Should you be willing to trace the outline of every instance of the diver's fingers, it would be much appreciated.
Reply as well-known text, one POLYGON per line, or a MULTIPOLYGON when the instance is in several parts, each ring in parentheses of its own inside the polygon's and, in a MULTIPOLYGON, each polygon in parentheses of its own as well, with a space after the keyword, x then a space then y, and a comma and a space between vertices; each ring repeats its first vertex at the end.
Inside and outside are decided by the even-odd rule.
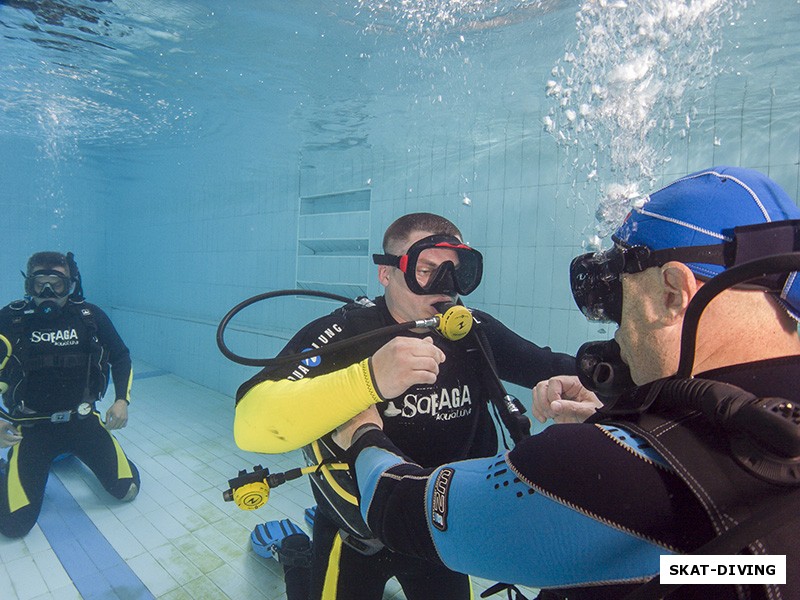
POLYGON ((532 394, 532 413, 537 420, 542 423, 549 419, 555 418, 556 414, 552 410, 551 405, 553 402, 561 399, 562 385, 558 378, 554 377, 547 380, 540 381, 533 389, 532 394))
POLYGON ((396 337, 379 349, 373 356, 371 360, 372 371, 375 385, 379 393, 385 398, 393 398, 398 396, 412 385, 422 383, 434 383, 439 374, 439 365, 445 358, 444 353, 433 344, 431 340, 405 337, 396 337))
POLYGON ((18 443, 22 440, 22 436, 16 427, 11 423, 4 421, 0 421, 0 448, 10 447, 18 443))
POLYGON ((544 423, 548 418, 545 411, 546 407, 546 391, 547 381, 541 381, 532 389, 532 414, 540 423, 544 423))
POLYGON ((559 400, 551 403, 550 408, 554 416, 552 417, 556 423, 579 423, 584 421, 592 415, 593 415, 597 407, 589 402, 578 402, 566 400, 559 400))

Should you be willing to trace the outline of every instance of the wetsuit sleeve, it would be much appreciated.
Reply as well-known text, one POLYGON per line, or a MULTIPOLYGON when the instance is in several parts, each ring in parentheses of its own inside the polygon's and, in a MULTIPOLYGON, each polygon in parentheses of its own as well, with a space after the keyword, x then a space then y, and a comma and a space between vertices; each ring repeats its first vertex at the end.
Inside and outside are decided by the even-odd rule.
POLYGON ((488 579, 537 587, 562 587, 612 581, 625 582, 645 580, 659 571, 659 556, 673 553, 668 549, 609 525, 566 503, 560 502, 520 479, 512 468, 507 455, 457 462, 433 469, 425 469, 408 461, 381 431, 375 430, 362 435, 350 451, 361 496, 361 512, 372 531, 393 550, 444 564, 451 569, 488 579))
POLYGON ((293 381, 287 379, 263 381, 246 392, 237 403, 234 424, 234 437, 237 445, 244 450, 262 453, 281 453, 297 449, 321 437, 365 409, 381 400, 375 388, 370 370, 369 359, 365 359, 358 363, 326 374, 293 381))
POLYGON ((129 349, 126 346, 106 313, 97 307, 93 307, 95 321, 97 326, 97 334, 104 351, 108 353, 116 399, 123 399, 130 403, 130 392, 133 374, 129 349))
POLYGON ((577 375, 575 357, 565 353, 554 352, 550 347, 540 347, 515 333, 495 318, 481 311, 474 311, 474 315, 480 323, 481 330, 485 333, 501 379, 529 388, 534 387, 538 382, 557 375, 577 375))

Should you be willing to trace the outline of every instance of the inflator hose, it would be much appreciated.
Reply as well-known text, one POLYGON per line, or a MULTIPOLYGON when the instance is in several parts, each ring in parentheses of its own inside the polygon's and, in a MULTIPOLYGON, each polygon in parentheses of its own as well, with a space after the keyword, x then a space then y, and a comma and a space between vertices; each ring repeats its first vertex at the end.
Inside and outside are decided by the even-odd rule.
POLYGON ((699 410, 715 425, 729 431, 741 432, 749 436, 760 446, 779 456, 787 458, 800 458, 800 428, 795 421, 796 406, 788 400, 777 398, 760 398, 735 386, 716 381, 693 379, 676 378, 664 380, 657 390, 657 398, 654 404, 666 408, 678 407, 699 410))

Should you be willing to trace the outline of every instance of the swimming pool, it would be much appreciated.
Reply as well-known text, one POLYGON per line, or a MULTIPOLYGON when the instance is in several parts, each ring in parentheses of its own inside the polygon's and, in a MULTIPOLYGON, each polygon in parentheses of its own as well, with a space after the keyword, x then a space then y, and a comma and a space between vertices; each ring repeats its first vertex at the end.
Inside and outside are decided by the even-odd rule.
MULTIPOLYGON (((800 186, 800 67, 795 25, 800 17, 799 2, 622 2, 416 0, 403 3, 298 0, 294 2, 130 1, 20 1, 0 3, 3 52, 0 62, 0 204, 5 215, 2 294, 9 301, 22 294, 16 273, 33 250, 45 248, 74 251, 84 274, 87 297, 107 309, 137 359, 228 396, 254 370, 225 362, 214 345, 214 327, 228 308, 256 292, 301 286, 375 295, 380 291, 369 259, 387 224, 404 211, 429 210, 452 218, 486 258, 485 279, 467 303, 492 313, 534 342, 573 353, 583 341, 610 333, 586 321, 572 303, 566 274, 570 258, 604 231, 597 225, 633 195, 698 168, 727 163, 763 169, 797 199, 800 186)), ((331 309, 318 301, 305 300, 255 309, 244 317, 230 339, 243 354, 272 355, 301 322, 331 309)))
MULTIPOLYGON (((211 340, 215 321, 237 300, 267 289, 352 284, 345 291, 379 292, 366 256, 375 248, 384 227, 401 212, 426 208, 452 217, 486 257, 486 279, 469 300, 538 342, 571 352, 594 331, 572 306, 565 274, 569 258, 595 234, 595 212, 609 185, 634 183, 642 193, 663 180, 710 164, 729 163, 763 168, 796 196, 798 179, 800 89, 790 24, 799 4, 694 2, 688 16, 682 2, 474 2, 416 1, 397 6, 356 2, 238 3, 235 7, 208 2, 5 3, 0 10, 5 32, 1 104, 3 204, 7 218, 5 272, 15 272, 32 246, 72 247, 84 268, 89 296, 109 308, 140 357, 220 391, 232 390, 243 371, 221 363, 211 340), (575 129, 592 87, 627 78, 639 88, 620 88, 624 98, 638 94, 640 115, 621 120, 631 107, 595 107, 594 132, 575 129), (575 155, 559 136, 584 147, 620 139, 625 145, 612 165, 610 145, 588 157, 575 155), (318 251, 326 238, 349 240, 336 251, 318 251), (360 191, 365 197, 349 206, 336 195, 360 191), (626 73, 625 68, 648 61, 649 74, 626 73), (632 171, 624 161, 646 166, 648 177, 632 171), (580 116, 570 123, 568 109, 580 116)), ((316 306, 302 302, 251 317, 248 326, 283 337, 316 306)), ((0 284, 6 298, 17 297, 17 282, 7 279, 0 284)))

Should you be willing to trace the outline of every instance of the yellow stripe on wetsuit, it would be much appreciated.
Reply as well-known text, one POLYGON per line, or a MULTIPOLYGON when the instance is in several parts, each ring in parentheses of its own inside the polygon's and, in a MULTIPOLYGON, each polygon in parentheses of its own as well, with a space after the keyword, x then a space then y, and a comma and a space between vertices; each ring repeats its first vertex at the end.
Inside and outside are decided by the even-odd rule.
MULTIPOLYGON (((133 476, 130 464, 120 445, 114 436, 106 429, 106 430, 114 445, 117 462, 117 479, 124 479, 133 478, 133 476)), ((96 410, 93 414, 99 420, 101 427, 105 428, 105 426, 99 413, 96 410)))
POLYGON ((337 596, 339 575, 340 571, 339 565, 341 560, 342 540, 340 535, 335 534, 331 550, 329 555, 324 584, 321 600, 336 600, 337 596))
POLYGON ((19 469, 19 454, 23 443, 21 442, 11 449, 9 456, 9 460, 7 480, 7 488, 9 512, 12 513, 30 504, 30 502, 20 480, 19 469))
POLYGON ((319 440, 315 440, 311 444, 320 472, 325 480, 332 489, 337 494, 343 499, 353 505, 358 507, 358 499, 342 487, 336 480, 328 467, 322 463, 324 459, 319 444, 319 440))
POLYGON ((256 385, 243 396, 235 408, 234 435, 236 443, 241 449, 253 452, 279 454, 297 449, 321 437, 371 405, 381 401, 372 381, 368 358, 347 368, 326 374, 294 381, 284 379, 276 381, 264 381, 256 385))
MULTIPOLYGON (((132 385, 133 379, 133 370, 131 367, 129 374, 125 395, 123 399, 127 401, 129 405, 130 403, 130 393, 132 385)), ((121 398, 116 398, 119 399, 121 398)))

